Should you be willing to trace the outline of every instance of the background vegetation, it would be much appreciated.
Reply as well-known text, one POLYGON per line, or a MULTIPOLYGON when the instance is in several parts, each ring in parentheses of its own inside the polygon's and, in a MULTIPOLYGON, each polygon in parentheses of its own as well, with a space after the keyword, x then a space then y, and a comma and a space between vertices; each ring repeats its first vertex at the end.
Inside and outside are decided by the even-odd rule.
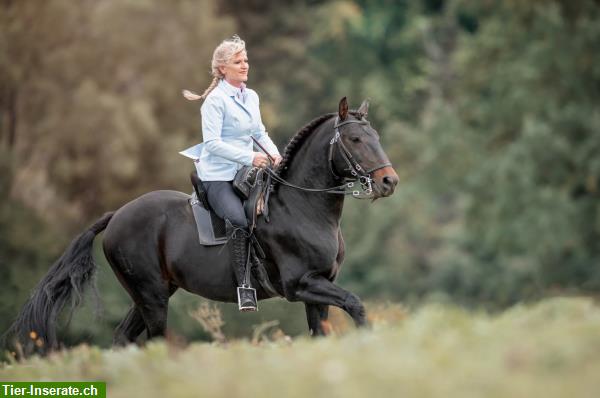
MULTIPOLYGON (((280 148, 305 122, 332 110, 345 94, 356 107, 366 97, 371 98, 371 118, 402 181, 393 197, 372 203, 347 200, 342 224, 349 252, 339 282, 368 300, 416 304, 430 300, 497 309, 555 294, 597 294, 600 290, 600 213, 599 209, 600 143, 600 2, 592 0, 508 1, 427 0, 423 1, 356 0, 334 1, 185 0, 73 1, 1 0, 0 7, 0 329, 5 330, 30 291, 74 236, 99 216, 150 190, 163 189, 189 190, 187 171, 192 165, 176 152, 200 140, 198 104, 185 101, 179 93, 182 88, 201 90, 209 84, 209 64, 212 51, 221 40, 235 33, 246 39, 251 63, 250 85, 259 92, 264 122, 280 148)), ((104 308, 101 322, 92 322, 92 307, 81 311, 64 337, 69 342, 110 343, 111 330, 125 313, 129 300, 105 264, 100 267, 99 282, 104 308)), ((258 314, 240 316, 229 306, 222 307, 228 335, 248 335, 251 325, 278 318, 287 334, 306 333, 302 305, 266 303, 258 314)), ((208 338, 188 314, 199 301, 183 293, 175 296, 170 315, 173 329, 189 340, 208 338)))
POLYGON ((51 380, 91 380, 107 382, 107 398, 149 397, 292 397, 338 397, 361 398, 367 396, 439 397, 595 397, 600 386, 597 375, 600 370, 600 312, 597 305, 586 299, 553 299, 531 306, 518 306, 494 316, 479 312, 469 312, 451 306, 427 305, 410 314, 395 306, 371 310, 374 330, 355 332, 312 341, 307 337, 290 340, 270 332, 253 343, 237 340, 227 344, 194 343, 183 349, 177 345, 154 341, 143 348, 131 345, 124 349, 105 350, 85 345, 41 359, 36 357, 20 363, 11 363, 0 367, 0 379, 14 381, 51 380))

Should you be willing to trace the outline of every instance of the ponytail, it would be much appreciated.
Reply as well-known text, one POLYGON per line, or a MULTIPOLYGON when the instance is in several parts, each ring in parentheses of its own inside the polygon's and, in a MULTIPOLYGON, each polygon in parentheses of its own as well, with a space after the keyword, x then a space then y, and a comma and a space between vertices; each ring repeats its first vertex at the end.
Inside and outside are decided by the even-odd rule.
POLYGON ((208 87, 203 93, 202 95, 199 95, 191 91, 187 90, 182 90, 182 95, 187 99, 191 101, 200 100, 204 100, 208 95, 218 84, 220 79, 218 77, 214 77, 212 81, 208 87))

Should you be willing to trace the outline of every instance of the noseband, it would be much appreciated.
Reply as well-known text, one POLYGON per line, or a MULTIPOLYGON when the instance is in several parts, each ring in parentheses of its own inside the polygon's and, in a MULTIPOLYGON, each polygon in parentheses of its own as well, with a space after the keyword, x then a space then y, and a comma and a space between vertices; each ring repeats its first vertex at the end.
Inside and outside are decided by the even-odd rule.
POLYGON ((344 184, 328 188, 312 188, 302 187, 292 184, 280 177, 271 169, 267 168, 268 175, 280 183, 287 186, 304 191, 311 192, 321 192, 335 194, 351 195, 356 198, 363 199, 370 199, 373 192, 371 173, 385 167, 391 166, 390 162, 383 163, 375 167, 365 170, 342 142, 339 128, 347 124, 371 125, 366 119, 357 119, 347 120, 340 122, 337 115, 334 124, 334 135, 329 144, 330 145, 328 158, 329 168, 334 177, 344 181, 344 184), (333 159, 336 146, 347 166, 344 170, 349 171, 352 177, 341 176, 335 172, 334 161, 333 159), (365 196, 361 196, 360 190, 353 190, 356 182, 360 184, 364 192, 365 196))

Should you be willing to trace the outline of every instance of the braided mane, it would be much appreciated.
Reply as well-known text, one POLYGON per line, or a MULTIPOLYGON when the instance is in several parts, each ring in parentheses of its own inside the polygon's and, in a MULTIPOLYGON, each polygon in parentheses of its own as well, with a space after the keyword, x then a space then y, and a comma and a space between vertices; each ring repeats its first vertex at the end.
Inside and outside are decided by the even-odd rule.
MULTIPOLYGON (((289 164, 293 159, 298 150, 309 135, 320 125, 325 121, 330 118, 337 115, 337 112, 322 115, 311 121, 303 127, 293 136, 285 147, 281 162, 276 170, 277 174, 284 179, 289 164)), ((347 113, 353 116, 361 118, 364 117, 359 112, 352 110, 347 113)), ((274 186, 278 183, 274 182, 274 186)))
POLYGON ((314 130, 326 120, 337 114, 335 113, 329 113, 320 116, 311 121, 303 127, 293 136, 285 147, 281 162, 277 170, 278 175, 283 178, 285 178, 285 174, 289 164, 291 162, 301 145, 314 130))

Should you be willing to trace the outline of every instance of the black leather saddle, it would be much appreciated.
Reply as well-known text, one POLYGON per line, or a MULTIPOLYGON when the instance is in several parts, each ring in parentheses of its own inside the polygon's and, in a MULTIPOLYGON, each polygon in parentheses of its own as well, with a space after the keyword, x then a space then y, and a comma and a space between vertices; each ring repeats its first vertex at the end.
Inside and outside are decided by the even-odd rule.
MULTIPOLYGON (((194 190, 189 201, 193 212, 197 227, 200 244, 205 245, 212 246, 225 244, 227 241, 225 221, 216 214, 211 207, 208 201, 207 195, 202 182, 194 169, 190 176, 191 182, 193 186, 194 190)), ((266 190, 264 185, 265 181, 261 173, 256 179, 248 194, 248 198, 244 201, 244 208, 249 226, 251 232, 254 229, 258 215, 257 204, 262 195, 266 190)))

